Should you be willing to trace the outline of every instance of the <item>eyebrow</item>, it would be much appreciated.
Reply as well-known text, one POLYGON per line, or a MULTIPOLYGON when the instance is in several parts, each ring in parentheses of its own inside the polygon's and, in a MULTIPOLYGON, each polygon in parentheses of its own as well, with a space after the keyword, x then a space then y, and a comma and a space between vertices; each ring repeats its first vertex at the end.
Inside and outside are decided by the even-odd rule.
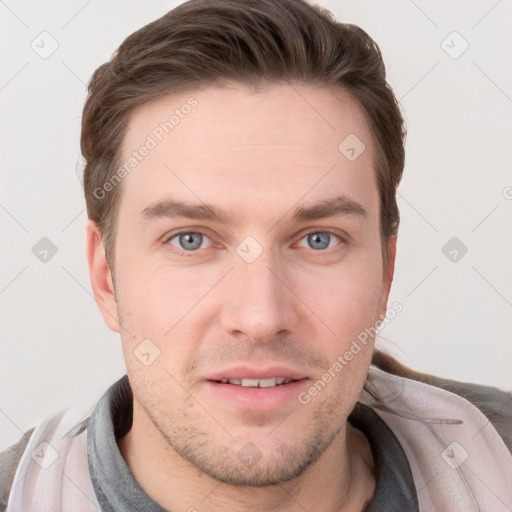
MULTIPOLYGON (((174 218, 179 217, 202 220, 209 220, 218 222, 228 225, 239 225, 239 217, 229 213, 224 210, 209 204, 203 203, 190 203, 169 198, 155 202, 148 206, 141 211, 141 216, 143 221, 148 221, 159 218, 174 218)), ((345 196, 337 196, 312 205, 299 207, 293 210, 292 221, 298 223, 342 215, 351 215, 366 218, 368 215, 364 207, 359 203, 345 196)))

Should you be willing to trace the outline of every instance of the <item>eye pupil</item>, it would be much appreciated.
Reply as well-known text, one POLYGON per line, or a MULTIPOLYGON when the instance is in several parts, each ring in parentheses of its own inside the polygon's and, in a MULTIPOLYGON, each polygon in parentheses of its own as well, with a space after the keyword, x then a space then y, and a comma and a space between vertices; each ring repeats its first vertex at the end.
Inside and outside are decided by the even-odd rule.
POLYGON ((330 238, 330 233, 323 233, 317 232, 319 233, 313 233, 308 236, 308 242, 312 247, 312 248, 316 250, 323 249, 327 248, 329 246, 330 238))
POLYGON ((191 250, 195 250, 201 247, 202 243, 202 233, 187 233, 179 235, 179 241, 181 246, 185 249, 191 250), (195 239, 194 241, 194 237, 196 237, 195 239))

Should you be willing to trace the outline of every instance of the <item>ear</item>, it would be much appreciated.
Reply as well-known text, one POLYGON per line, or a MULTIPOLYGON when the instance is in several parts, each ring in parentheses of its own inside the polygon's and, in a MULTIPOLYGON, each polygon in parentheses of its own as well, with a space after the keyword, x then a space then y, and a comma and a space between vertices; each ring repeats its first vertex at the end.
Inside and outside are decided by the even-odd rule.
POLYGON ((120 332, 117 305, 111 273, 107 262, 102 244, 102 233, 94 221, 89 219, 86 228, 86 249, 91 283, 95 299, 101 313, 105 322, 110 329, 115 332, 120 332))
POLYGON ((386 247, 387 255, 387 263, 383 270, 382 286, 381 291, 379 307, 379 317, 381 320, 386 316, 387 304, 391 286, 393 280, 396 255, 397 236, 391 236, 386 247))

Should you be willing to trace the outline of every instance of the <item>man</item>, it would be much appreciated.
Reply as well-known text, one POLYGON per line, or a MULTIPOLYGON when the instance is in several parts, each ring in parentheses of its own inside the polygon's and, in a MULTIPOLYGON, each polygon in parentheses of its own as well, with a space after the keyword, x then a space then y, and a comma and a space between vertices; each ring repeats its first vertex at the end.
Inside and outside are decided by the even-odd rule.
POLYGON ((511 510, 512 458, 507 448, 511 396, 507 392, 416 375, 373 348, 376 329, 397 309, 387 303, 393 275, 399 217, 395 194, 403 170, 405 129, 398 105, 388 83, 378 46, 358 27, 337 22, 327 13, 300 0, 189 1, 128 37, 111 60, 97 70, 91 81, 82 124, 82 150, 85 160, 84 185, 88 211, 87 252, 92 288, 106 325, 120 334, 128 373, 108 390, 92 411, 68 410, 36 427, 1 457, 5 470, 2 488, 8 511, 51 510, 207 510, 324 511, 511 510))

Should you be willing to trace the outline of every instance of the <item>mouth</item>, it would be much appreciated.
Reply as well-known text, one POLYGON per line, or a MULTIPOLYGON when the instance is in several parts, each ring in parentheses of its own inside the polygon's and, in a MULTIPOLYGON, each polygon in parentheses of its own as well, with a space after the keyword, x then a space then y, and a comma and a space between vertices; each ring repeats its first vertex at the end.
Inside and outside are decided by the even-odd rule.
POLYGON ((231 410, 260 411, 266 411, 288 409, 296 403, 298 394, 306 388, 310 379, 303 374, 284 368, 269 368, 263 371, 259 371, 253 368, 243 367, 229 370, 210 376, 203 381, 211 400, 220 406, 227 407, 231 410))
POLYGON ((301 379, 293 379, 286 377, 272 377, 270 378, 263 378, 259 379, 251 378, 223 378, 219 380, 212 381, 222 384, 227 384, 244 387, 253 388, 269 388, 284 385, 301 379))

